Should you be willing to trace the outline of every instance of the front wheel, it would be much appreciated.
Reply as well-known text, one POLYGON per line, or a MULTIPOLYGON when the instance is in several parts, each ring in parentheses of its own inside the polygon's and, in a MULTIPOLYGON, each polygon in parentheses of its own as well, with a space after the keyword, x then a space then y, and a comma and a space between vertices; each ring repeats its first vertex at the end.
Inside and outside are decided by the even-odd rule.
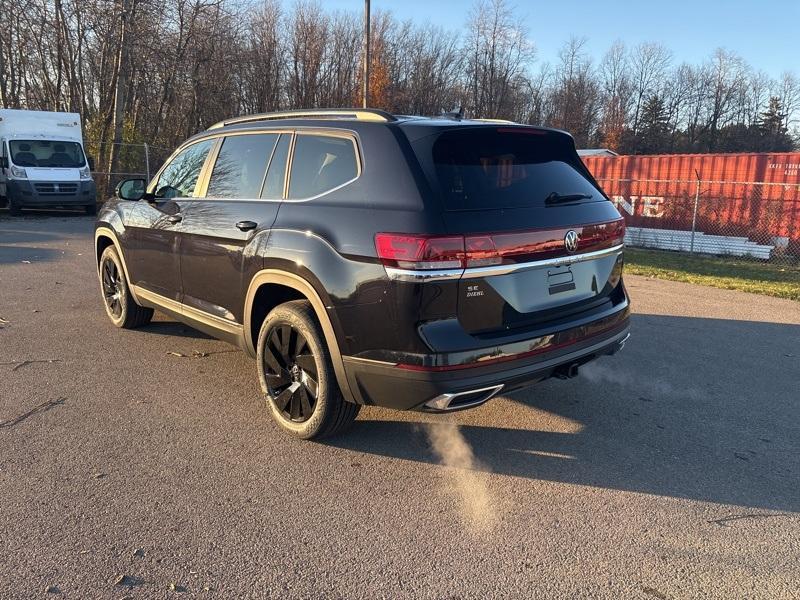
POLYGON ((100 283, 102 295, 107 314, 115 326, 128 329, 135 328, 149 323, 153 315, 153 309, 140 306, 134 300, 131 295, 123 267, 115 246, 111 245, 104 250, 101 256, 99 266, 100 283))
POLYGON ((8 209, 11 216, 22 216, 22 209, 19 203, 15 200, 10 197, 7 200, 8 209))
POLYGON ((267 405, 275 421, 285 430, 302 439, 322 438, 342 432, 353 423, 361 406, 345 401, 338 386, 329 353, 322 332, 310 303, 304 299, 279 305, 268 314, 261 327, 257 349, 257 363, 260 382, 267 399, 267 405))

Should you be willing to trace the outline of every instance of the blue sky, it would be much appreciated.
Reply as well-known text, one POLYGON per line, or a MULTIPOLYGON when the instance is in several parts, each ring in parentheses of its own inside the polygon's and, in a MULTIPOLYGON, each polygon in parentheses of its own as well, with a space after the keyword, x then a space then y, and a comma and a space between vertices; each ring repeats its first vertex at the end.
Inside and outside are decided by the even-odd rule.
MULTIPOLYGON (((574 0, 511 0, 537 48, 539 61, 554 61, 561 44, 572 35, 589 37, 587 49, 597 61, 613 41, 619 38, 631 47, 641 41, 659 41, 673 51, 676 61, 701 62, 718 47, 724 47, 739 54, 753 67, 777 78, 784 69, 800 74, 800 0, 769 0, 760 2, 737 0, 671 0, 663 1, 641 0, 637 2, 617 0, 578 1, 574 0)), ((373 9, 391 10, 398 18, 423 22, 427 20, 450 29, 459 29, 464 25, 473 1, 439 0, 372 0, 373 9)), ((323 5, 330 9, 363 10, 363 0, 323 0, 323 5)))

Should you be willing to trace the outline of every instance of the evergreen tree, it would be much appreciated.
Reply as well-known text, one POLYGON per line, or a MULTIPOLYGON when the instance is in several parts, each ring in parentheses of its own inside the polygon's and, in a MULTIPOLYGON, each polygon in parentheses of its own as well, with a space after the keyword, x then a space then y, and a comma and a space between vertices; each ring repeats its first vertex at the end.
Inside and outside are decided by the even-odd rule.
POLYGON ((638 143, 637 153, 652 154, 663 152, 669 143, 669 135, 670 131, 665 103, 662 97, 654 93, 646 99, 642 110, 640 132, 638 143))
POLYGON ((780 97, 772 96, 769 101, 767 109, 759 115, 758 130, 761 150, 768 152, 783 152, 793 150, 794 144, 792 139, 788 133, 788 129, 785 125, 787 114, 783 109, 780 97))

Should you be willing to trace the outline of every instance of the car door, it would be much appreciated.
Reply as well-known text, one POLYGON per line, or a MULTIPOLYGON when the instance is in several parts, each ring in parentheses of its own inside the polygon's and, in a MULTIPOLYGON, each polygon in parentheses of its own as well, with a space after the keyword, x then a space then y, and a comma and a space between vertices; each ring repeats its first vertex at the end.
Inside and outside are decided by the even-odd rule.
POLYGON ((130 209, 125 222, 129 244, 125 251, 132 283, 151 292, 177 302, 181 301, 182 293, 179 258, 181 250, 182 220, 186 204, 195 196, 200 177, 211 150, 216 143, 216 139, 206 139, 188 145, 171 157, 149 185, 148 192, 154 195, 154 199, 138 201, 130 209))
POLYGON ((266 243, 284 194, 287 160, 292 136, 291 132, 233 132, 222 138, 211 161, 202 185, 201 197, 190 202, 182 222, 183 244, 181 252, 181 269, 184 295, 183 304, 234 324, 243 324, 244 297, 250 280, 262 265, 260 248, 266 243))

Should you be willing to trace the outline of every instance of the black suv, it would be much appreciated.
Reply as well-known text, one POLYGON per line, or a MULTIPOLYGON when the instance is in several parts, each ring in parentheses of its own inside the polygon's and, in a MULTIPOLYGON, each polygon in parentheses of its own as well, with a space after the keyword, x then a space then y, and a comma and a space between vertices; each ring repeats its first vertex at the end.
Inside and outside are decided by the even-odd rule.
POLYGON ((125 180, 99 213, 95 233, 98 270, 107 313, 117 327, 133 328, 148 323, 155 309, 237 346, 257 359, 258 374, 273 417, 285 429, 304 439, 332 434, 351 424, 362 404, 440 412, 478 406, 493 396, 554 376, 572 377, 582 363, 620 350, 629 334, 629 301, 622 281, 624 221, 577 156, 572 137, 561 131, 497 121, 395 116, 379 110, 307 110, 248 116, 223 121, 183 143, 148 185, 142 180, 125 180))

